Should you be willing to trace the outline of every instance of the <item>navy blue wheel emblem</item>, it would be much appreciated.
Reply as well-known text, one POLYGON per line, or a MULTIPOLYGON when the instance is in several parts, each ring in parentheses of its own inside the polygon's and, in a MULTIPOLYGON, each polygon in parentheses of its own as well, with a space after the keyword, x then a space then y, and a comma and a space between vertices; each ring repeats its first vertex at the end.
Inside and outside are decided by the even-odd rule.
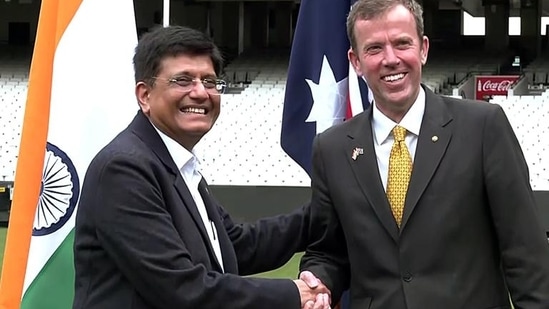
POLYGON ((33 232, 33 236, 43 236, 53 233, 63 226, 72 215, 75 209, 78 200, 80 188, 78 176, 77 172, 72 162, 65 152, 54 145, 48 142, 46 148, 40 194, 34 221, 33 232))

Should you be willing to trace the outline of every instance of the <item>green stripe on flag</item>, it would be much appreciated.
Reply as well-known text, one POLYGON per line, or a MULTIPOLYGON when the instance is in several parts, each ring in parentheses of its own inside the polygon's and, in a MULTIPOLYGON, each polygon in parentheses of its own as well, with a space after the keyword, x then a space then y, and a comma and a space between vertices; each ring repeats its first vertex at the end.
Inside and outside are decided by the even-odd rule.
POLYGON ((21 309, 71 309, 74 295, 74 267, 73 256, 74 228, 67 236, 45 265, 33 282, 31 283, 22 300, 21 309))

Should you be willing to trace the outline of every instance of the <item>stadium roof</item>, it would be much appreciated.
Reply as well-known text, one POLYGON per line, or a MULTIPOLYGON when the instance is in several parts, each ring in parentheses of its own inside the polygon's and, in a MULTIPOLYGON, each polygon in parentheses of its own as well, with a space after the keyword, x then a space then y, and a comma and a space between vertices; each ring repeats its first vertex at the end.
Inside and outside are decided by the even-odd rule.
POLYGON ((519 17, 521 7, 530 7, 534 5, 539 1, 542 3, 542 16, 549 16, 549 1, 547 0, 423 0, 424 3, 428 2, 434 5, 438 5, 439 9, 462 9, 466 11, 471 15, 475 17, 484 17, 485 9, 483 4, 488 4, 509 3, 510 9, 510 17, 519 17))

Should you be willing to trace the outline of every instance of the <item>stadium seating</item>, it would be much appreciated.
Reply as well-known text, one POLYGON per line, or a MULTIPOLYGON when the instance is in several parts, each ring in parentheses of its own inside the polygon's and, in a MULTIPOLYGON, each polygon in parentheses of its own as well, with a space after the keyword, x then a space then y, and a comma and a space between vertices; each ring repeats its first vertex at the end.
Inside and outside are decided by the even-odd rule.
MULTIPOLYGON (((224 77, 232 84, 244 89, 238 94, 227 94, 222 96, 222 112, 215 126, 196 147, 195 152, 201 160, 201 171, 210 184, 219 185, 310 186, 309 176, 294 163, 279 146, 284 95, 289 55, 288 49, 247 55, 237 58, 226 67, 224 77)), ((540 137, 549 133, 549 128, 542 117, 549 115, 549 90, 538 96, 493 97, 492 103, 499 104, 504 108, 521 144, 530 169, 531 181, 534 190, 549 190, 549 160, 545 154, 549 151, 549 141, 540 137)), ((13 181, 17 159, 26 97, 30 57, 20 57, 0 52, 0 97, 3 109, 0 115, 0 180, 13 181)), ((497 74, 503 59, 467 52, 453 55, 431 55, 424 71, 424 82, 435 91, 444 94, 454 85, 458 84, 473 73, 497 74)), ((548 81, 549 61, 541 57, 525 69, 525 74, 534 83, 548 81)))
POLYGON ((549 141, 545 136, 549 135, 549 126, 547 125, 546 118, 549 113, 549 90, 546 90, 541 96, 515 96, 511 97, 499 96, 495 96, 490 102, 501 105, 505 111, 520 143, 528 164, 530 173, 531 183, 533 190, 545 191, 549 190, 549 155, 549 141))
POLYGON ((27 91, 30 57, 23 51, 11 48, 0 52, 0 103, 2 107, 0 114, 0 181, 13 181, 19 146, 27 91))
POLYGON ((542 55, 534 60, 524 68, 524 72, 530 84, 538 86, 541 85, 545 86, 549 84, 549 75, 548 77, 549 69, 549 55, 546 53, 542 53, 542 55))

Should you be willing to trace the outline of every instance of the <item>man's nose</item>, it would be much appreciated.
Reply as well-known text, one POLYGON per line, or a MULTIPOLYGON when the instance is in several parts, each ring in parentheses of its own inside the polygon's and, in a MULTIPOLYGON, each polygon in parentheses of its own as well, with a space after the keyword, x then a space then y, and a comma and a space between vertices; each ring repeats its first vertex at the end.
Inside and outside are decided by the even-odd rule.
POLYGON ((201 81, 197 81, 193 83, 193 86, 189 94, 190 97, 195 98, 207 98, 209 95, 204 85, 201 81))
POLYGON ((396 53, 395 54, 395 49, 391 46, 389 46, 385 48, 384 55, 383 64, 387 66, 395 66, 399 64, 400 64, 400 60, 396 53))

